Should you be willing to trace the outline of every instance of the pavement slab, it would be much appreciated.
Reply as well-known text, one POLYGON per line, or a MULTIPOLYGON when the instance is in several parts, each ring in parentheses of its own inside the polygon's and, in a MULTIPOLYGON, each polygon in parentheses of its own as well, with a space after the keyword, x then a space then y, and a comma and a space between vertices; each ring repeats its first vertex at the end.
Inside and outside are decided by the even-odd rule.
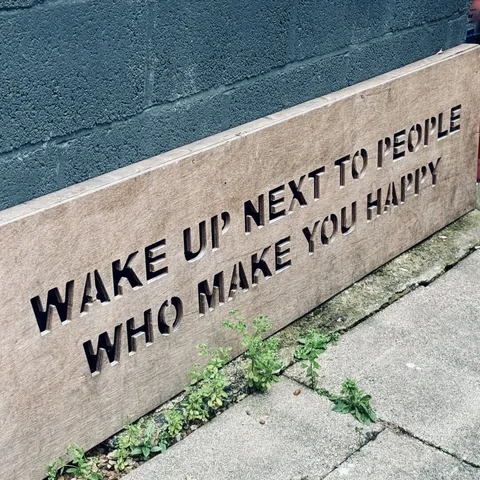
MULTIPOLYGON (((330 348, 320 359, 321 366, 319 386, 338 393, 342 382, 347 377, 356 379, 361 387, 373 396, 372 403, 380 419, 400 427, 414 436, 480 467, 480 251, 472 254, 430 285, 419 288, 343 335, 338 345, 330 348)), ((301 382, 305 381, 303 370, 297 364, 286 371, 286 375, 301 382)))
POLYGON ((206 425, 197 430, 162 454, 149 461, 125 477, 126 480, 218 480, 318 480, 324 477, 353 453, 374 438, 384 428, 380 425, 363 426, 349 416, 340 415, 331 411, 331 402, 293 381, 284 377, 268 393, 252 395, 236 404, 206 425), (300 387, 301 391, 298 396, 293 393, 300 387))
POLYGON ((371 442, 355 453, 330 474, 326 476, 324 480, 408 480, 412 479, 459 480, 480 480, 480 471, 468 465, 441 451, 403 434, 396 434, 387 430, 378 435, 375 441, 371 442))

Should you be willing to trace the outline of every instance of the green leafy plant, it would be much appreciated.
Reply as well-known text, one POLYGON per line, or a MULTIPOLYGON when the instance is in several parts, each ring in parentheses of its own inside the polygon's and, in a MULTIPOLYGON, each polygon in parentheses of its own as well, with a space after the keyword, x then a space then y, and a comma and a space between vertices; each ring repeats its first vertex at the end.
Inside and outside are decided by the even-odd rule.
POLYGON ((198 346, 200 356, 209 358, 204 368, 201 367, 200 363, 195 364, 193 368, 190 372, 191 380, 191 385, 186 389, 187 393, 186 399, 182 404, 184 417, 186 421, 191 422, 199 421, 204 422, 208 420, 218 409, 222 407, 228 396, 226 389, 228 385, 228 379, 222 370, 230 359, 231 348, 221 348, 211 351, 203 344, 198 346))
POLYGON ((58 475, 62 475, 66 466, 66 464, 65 460, 61 457, 49 463, 47 467, 47 480, 56 480, 58 475))
POLYGON ((127 459, 130 457, 140 457, 144 460, 148 460, 153 453, 164 452, 167 448, 167 443, 161 430, 153 419, 148 420, 142 419, 135 424, 125 425, 123 433, 118 436, 116 448, 114 454, 118 470, 123 471, 127 465, 127 459))
POLYGON ((317 371, 320 367, 318 361, 318 357, 325 352, 330 343, 337 343, 339 336, 337 333, 325 334, 315 330, 309 330, 305 336, 299 340, 300 346, 298 346, 295 352, 295 359, 303 361, 300 366, 306 370, 306 375, 310 380, 311 389, 316 389, 317 385, 317 380, 319 375, 317 371))
MULTIPOLYGON (((231 348, 221 348, 211 351, 204 345, 199 345, 199 355, 208 359, 204 368, 198 362, 190 372, 191 378, 191 385, 187 388, 188 396, 182 405, 183 411, 176 409, 167 410, 164 414, 165 423, 161 428, 153 419, 147 420, 142 419, 134 424, 126 425, 123 432, 118 436, 116 448, 114 452, 115 463, 118 470, 123 471, 127 466, 128 458, 137 456, 146 461, 152 454, 165 451, 170 443, 183 429, 186 421, 207 421, 218 408, 222 407, 228 396, 225 390, 228 385, 228 380, 222 370, 230 358, 231 348)), ((47 480, 53 480, 65 472, 70 473, 80 480, 102 480, 102 476, 97 470, 95 457, 87 459, 83 450, 78 445, 70 445, 67 450, 67 454, 72 457, 72 461, 68 464, 61 458, 51 462, 47 467, 47 480)))
POLYGON ((166 424, 164 428, 165 433, 168 438, 173 439, 183 431, 184 420, 182 415, 177 409, 172 409, 165 412, 164 417, 166 421, 166 424))
POLYGON ((117 447, 114 452, 117 467, 121 472, 127 467, 127 459, 132 456, 132 451, 137 448, 140 441, 142 429, 142 423, 141 421, 134 424, 124 425, 124 432, 120 434, 117 440, 117 447))
POLYGON ((366 394, 363 390, 359 389, 356 382, 351 379, 347 379, 342 383, 341 395, 331 399, 335 404, 333 411, 346 414, 351 413, 355 419, 364 424, 369 424, 376 421, 376 415, 370 404, 371 396, 366 394))
POLYGON ((120 471, 124 471, 128 464, 127 461, 129 456, 130 456, 128 452, 119 448, 116 448, 114 452, 115 464, 118 470, 120 471))
POLYGON ((274 339, 263 340, 262 336, 272 328, 272 324, 266 316, 261 315, 253 319, 251 331, 249 331, 245 318, 238 315, 238 310, 233 310, 230 314, 230 320, 225 321, 223 325, 228 328, 241 334, 242 336, 242 341, 241 345, 246 348, 245 357, 249 363, 247 371, 247 381, 250 389, 263 392, 269 389, 273 383, 279 380, 276 372, 283 366, 278 356, 278 341, 274 339))
POLYGON ((202 393, 199 388, 188 387, 187 391, 188 394, 183 404, 184 410, 184 415, 187 422, 204 422, 208 420, 209 416, 208 408, 205 405, 204 398, 202 393))
POLYGON ((61 457, 49 463, 47 467, 47 480, 56 480, 58 476, 66 472, 72 475, 79 480, 102 480, 103 476, 98 471, 96 464, 97 458, 95 457, 87 458, 84 450, 76 444, 70 444, 67 448, 67 455, 72 459, 68 463, 61 457))
POLYGON ((103 476, 98 471, 96 464, 96 457, 87 458, 83 449, 75 444, 70 444, 67 449, 67 455, 73 459, 65 466, 65 471, 71 474, 78 479, 87 480, 102 480, 103 476))
POLYGON ((160 434, 159 429, 155 421, 150 419, 141 430, 140 436, 137 441, 137 446, 131 450, 130 454, 133 456, 141 456, 144 461, 148 460, 152 453, 157 453, 166 451, 167 447, 166 443, 160 434))

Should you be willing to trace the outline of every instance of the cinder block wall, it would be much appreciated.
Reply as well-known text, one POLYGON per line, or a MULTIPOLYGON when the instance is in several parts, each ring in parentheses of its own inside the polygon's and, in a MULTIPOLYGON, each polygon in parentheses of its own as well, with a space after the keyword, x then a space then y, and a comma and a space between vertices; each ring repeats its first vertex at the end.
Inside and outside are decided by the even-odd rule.
POLYGON ((468 0, 73 0, 0 0, 0 210, 157 154, 399 67, 461 43, 465 34, 468 0))

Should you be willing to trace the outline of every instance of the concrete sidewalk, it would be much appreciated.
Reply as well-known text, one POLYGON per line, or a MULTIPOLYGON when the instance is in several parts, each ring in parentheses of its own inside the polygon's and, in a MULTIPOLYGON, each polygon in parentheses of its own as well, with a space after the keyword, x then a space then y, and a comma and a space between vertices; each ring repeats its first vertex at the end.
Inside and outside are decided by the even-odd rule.
POLYGON ((349 479, 367 480, 408 479, 480 479, 480 251, 474 253, 427 287, 420 287, 342 336, 338 346, 332 347, 320 358, 321 368, 319 386, 336 393, 346 377, 353 378, 373 397, 372 402, 380 420, 375 424, 366 428, 349 416, 331 412, 331 403, 302 384, 305 380, 303 370, 296 365, 287 370, 280 382, 266 395, 251 395, 174 446, 125 477, 129 480, 172 479, 179 480, 276 479, 280 480, 349 479), (300 387, 301 395, 292 395, 300 387))

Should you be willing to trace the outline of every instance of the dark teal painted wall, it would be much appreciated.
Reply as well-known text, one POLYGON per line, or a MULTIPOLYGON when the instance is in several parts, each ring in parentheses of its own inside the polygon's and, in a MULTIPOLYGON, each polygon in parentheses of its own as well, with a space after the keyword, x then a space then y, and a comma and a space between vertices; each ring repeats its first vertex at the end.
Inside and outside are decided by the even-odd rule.
POLYGON ((461 43, 464 39, 468 1, 463 0, 45 0, 0 0, 0 210, 115 169, 399 67, 461 43))

